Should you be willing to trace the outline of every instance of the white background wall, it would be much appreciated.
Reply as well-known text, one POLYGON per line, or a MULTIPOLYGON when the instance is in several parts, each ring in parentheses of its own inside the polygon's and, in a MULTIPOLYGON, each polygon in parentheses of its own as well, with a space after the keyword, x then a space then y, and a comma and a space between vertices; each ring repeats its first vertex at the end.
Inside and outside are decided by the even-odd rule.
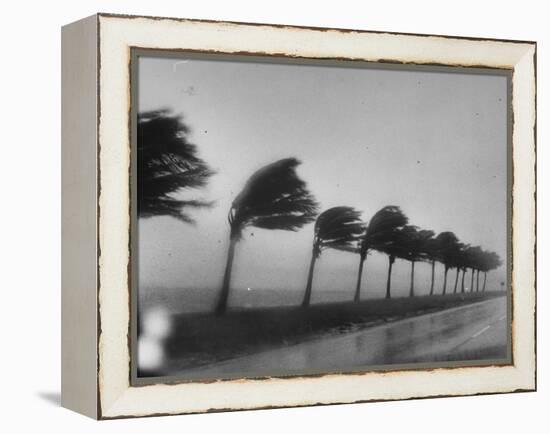
POLYGON ((0 402, 0 430, 4 432, 131 432, 135 434, 155 432, 255 432, 270 433, 293 432, 332 432, 481 433, 547 432, 550 397, 549 357, 548 232, 543 221, 549 221, 547 160, 548 82, 549 30, 545 2, 537 1, 392 1, 376 2, 339 0, 331 3, 288 1, 166 1, 162 0, 46 2, 20 0, 3 3, 0 28, 2 49, 0 73, 0 157, 0 292, 0 402), (126 420, 97 423, 59 407, 60 368, 60 26, 98 11, 135 14, 379 30, 532 40, 538 40, 539 269, 538 284, 538 340, 539 392, 533 393, 324 407, 126 420))

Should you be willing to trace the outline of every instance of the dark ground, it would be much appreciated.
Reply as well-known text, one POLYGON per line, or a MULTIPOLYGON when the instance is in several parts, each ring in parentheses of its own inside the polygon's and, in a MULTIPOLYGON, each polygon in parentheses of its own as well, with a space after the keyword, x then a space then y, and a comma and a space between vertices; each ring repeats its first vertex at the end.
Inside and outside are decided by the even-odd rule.
POLYGON ((307 308, 295 307, 233 310, 220 317, 209 313, 173 315, 173 331, 165 341, 166 363, 162 370, 154 372, 139 371, 138 376, 143 377, 171 375, 175 372, 191 369, 274 348, 293 345, 324 336, 332 336, 360 330, 376 325, 489 299, 498 296, 502 296, 502 292, 473 293, 456 294, 369 300, 358 303, 344 303, 316 304, 307 308))

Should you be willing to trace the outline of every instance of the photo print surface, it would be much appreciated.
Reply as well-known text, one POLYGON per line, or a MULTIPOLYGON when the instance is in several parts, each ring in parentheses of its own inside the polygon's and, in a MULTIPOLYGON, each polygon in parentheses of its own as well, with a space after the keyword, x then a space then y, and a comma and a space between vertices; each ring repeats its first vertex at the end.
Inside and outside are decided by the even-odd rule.
POLYGON ((503 364, 510 363, 509 212, 509 74, 498 70, 388 66, 353 62, 320 63, 285 59, 166 53, 142 50, 132 57, 132 163, 134 170, 132 224, 132 367, 135 381, 200 380, 351 372, 375 370, 503 364))

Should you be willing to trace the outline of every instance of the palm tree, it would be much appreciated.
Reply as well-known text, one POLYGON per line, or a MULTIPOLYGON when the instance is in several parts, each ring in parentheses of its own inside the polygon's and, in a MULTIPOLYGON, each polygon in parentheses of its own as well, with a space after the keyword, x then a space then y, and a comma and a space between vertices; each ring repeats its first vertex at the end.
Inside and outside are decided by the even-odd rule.
POLYGON ((469 253, 470 245, 463 245, 458 255, 456 264, 458 268, 462 271, 461 286, 461 293, 465 293, 465 276, 470 263, 469 253))
POLYGON ((436 238, 439 248, 439 257, 444 266, 444 282, 442 292, 443 296, 446 294, 448 270, 456 266, 460 245, 458 239, 454 233, 446 231, 448 232, 441 232, 436 238))
POLYGON ((465 277, 467 269, 467 267, 462 267, 462 274, 461 291, 463 293, 465 293, 465 277))
POLYGON ((399 207, 395 206, 385 206, 373 215, 361 240, 358 251, 360 258, 356 289, 354 299, 355 303, 360 301, 362 277, 364 263, 370 250, 384 245, 392 240, 394 232, 407 224, 408 220, 399 207))
POLYGON ((385 299, 391 298, 391 277, 394 261, 395 263, 396 258, 406 258, 408 253, 407 246, 407 236, 406 232, 408 232, 407 225, 392 232, 385 243, 376 246, 377 250, 388 255, 388 270, 385 299))
POLYGON ((424 247, 426 252, 427 258, 431 266, 431 279, 429 295, 434 295, 435 273, 435 268, 436 262, 440 259, 441 255, 439 241, 438 239, 433 237, 427 240, 424 247))
POLYGON ((355 251, 357 248, 357 243, 364 230, 364 225, 360 218, 361 213, 353 208, 345 206, 337 206, 329 209, 320 214, 317 219, 314 228, 314 236, 311 259, 305 293, 302 304, 303 308, 309 306, 311 299, 313 275, 316 260, 321 254, 323 250, 329 248, 347 251, 355 251))
POLYGON ((390 246, 389 245, 386 251, 388 255, 388 262, 389 260, 387 279, 386 289, 386 293, 385 298, 390 300, 391 296, 391 277, 393 265, 397 256, 397 254, 390 252, 394 249, 390 246))
POLYGON ((453 267, 456 269, 456 273, 454 287, 453 293, 455 294, 457 293, 458 283, 460 271, 460 267, 456 266, 458 267, 453 267))
POLYGON ((304 225, 313 221, 318 211, 318 205, 314 197, 309 191, 306 184, 296 173, 296 168, 300 163, 296 158, 286 158, 267 165, 255 172, 248 180, 243 189, 234 200, 228 214, 228 220, 230 227, 229 245, 226 265, 222 287, 216 309, 217 314, 223 314, 227 308, 232 268, 236 244, 241 239, 243 230, 247 227, 255 227, 272 230, 283 230, 296 231, 304 225))
POLYGON ((173 196, 183 191, 203 187, 214 173, 204 160, 197 156, 197 147, 188 141, 190 129, 184 122, 181 116, 173 115, 167 110, 157 110, 138 114, 137 133, 137 164, 138 194, 137 201, 138 215, 145 218, 155 216, 167 215, 186 222, 194 221, 185 210, 190 207, 205 207, 211 204, 202 200, 184 200, 173 196))
POLYGON ((415 226, 405 226, 403 230, 403 238, 405 250, 403 258, 411 262, 411 275, 409 296, 414 296, 414 279, 415 263, 419 261, 424 261, 428 260, 430 251, 429 250, 430 246, 429 245, 434 236, 434 232, 430 230, 421 230, 415 226))
POLYGON ((463 252, 466 247, 464 244, 459 242, 457 245, 454 260, 453 268, 457 269, 456 270, 456 275, 455 280, 454 289, 453 293, 456 294, 458 289, 458 284, 459 276, 461 269, 461 264, 463 252))
MULTIPOLYGON (((470 292, 473 292, 474 275, 474 271, 478 264, 478 259, 481 249, 477 246, 466 246, 463 250, 461 260, 461 264, 463 268, 463 272, 465 276, 468 269, 472 270, 471 271, 470 292)), ((464 276, 463 277, 463 283, 462 292, 465 292, 464 281, 464 276)))

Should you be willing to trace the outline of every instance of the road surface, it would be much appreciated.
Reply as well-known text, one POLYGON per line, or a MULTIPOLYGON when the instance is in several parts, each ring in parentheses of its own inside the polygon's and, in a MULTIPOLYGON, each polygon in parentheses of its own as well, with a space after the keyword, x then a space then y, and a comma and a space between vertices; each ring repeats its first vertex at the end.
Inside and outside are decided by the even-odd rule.
POLYGON ((506 297, 497 297, 489 300, 397 321, 355 332, 339 335, 335 335, 299 344, 265 351, 189 370, 182 373, 185 377, 213 377, 242 375, 251 376, 277 375, 297 373, 306 373, 311 370, 318 371, 335 371, 373 366, 414 363, 419 362, 425 363, 445 361, 504 359, 507 353, 507 332, 506 297))

